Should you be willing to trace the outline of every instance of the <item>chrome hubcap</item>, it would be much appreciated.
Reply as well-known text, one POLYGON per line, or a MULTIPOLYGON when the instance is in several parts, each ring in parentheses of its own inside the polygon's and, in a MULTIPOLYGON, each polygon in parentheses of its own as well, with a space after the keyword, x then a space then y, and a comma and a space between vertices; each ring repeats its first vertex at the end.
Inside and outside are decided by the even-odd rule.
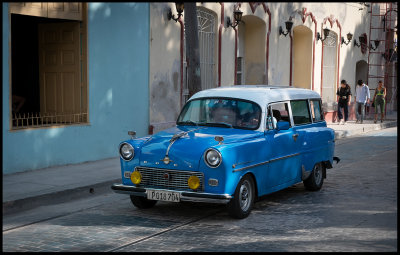
POLYGON ((240 188, 239 197, 240 206, 242 210, 242 211, 246 211, 249 209, 252 199, 251 186, 248 180, 245 180, 241 186, 240 188))

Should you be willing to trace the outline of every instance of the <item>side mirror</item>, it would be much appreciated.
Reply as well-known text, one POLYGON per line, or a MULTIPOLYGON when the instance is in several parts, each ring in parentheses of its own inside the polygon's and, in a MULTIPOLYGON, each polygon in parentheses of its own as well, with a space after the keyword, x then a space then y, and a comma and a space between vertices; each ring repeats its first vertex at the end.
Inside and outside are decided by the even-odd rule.
POLYGON ((132 136, 131 137, 131 139, 135 139, 136 137, 136 131, 128 131, 128 135, 132 136))
POLYGON ((277 128, 278 132, 280 130, 288 130, 290 127, 290 123, 286 121, 278 121, 277 124, 277 128))

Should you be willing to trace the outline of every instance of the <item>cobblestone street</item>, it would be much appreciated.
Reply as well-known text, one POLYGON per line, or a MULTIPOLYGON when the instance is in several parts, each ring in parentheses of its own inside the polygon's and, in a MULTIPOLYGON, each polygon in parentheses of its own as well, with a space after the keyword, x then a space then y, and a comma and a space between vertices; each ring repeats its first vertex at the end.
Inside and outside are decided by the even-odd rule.
POLYGON ((342 160, 328 171, 322 189, 316 192, 306 191, 302 183, 264 197, 259 200, 248 218, 241 220, 229 218, 224 205, 185 203, 169 203, 159 202, 155 207, 145 210, 138 210, 131 204, 128 196, 111 193, 77 203, 77 201, 39 208, 16 215, 3 216, 3 251, 123 251, 127 252, 152 251, 160 252, 171 251, 262 252, 280 251, 299 252, 325 251, 360 252, 397 252, 397 128, 395 127, 336 141, 336 155, 342 160))

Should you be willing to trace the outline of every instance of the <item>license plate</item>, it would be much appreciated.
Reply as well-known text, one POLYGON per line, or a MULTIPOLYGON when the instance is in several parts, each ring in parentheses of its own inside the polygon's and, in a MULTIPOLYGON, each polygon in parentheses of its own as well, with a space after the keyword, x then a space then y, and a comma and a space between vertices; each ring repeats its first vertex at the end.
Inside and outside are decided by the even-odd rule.
POLYGON ((180 202, 180 193, 176 192, 165 191, 151 190, 147 190, 147 199, 154 200, 166 201, 171 202, 180 202))

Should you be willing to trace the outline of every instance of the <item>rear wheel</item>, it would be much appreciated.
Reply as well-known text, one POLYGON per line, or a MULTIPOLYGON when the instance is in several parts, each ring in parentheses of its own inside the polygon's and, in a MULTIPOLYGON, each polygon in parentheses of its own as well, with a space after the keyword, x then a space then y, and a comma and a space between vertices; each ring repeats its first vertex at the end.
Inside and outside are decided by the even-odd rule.
POLYGON ((145 197, 130 195, 130 197, 132 204, 138 208, 143 209, 145 209, 153 207, 157 202, 157 200, 150 200, 145 197))
POLYGON ((231 217, 240 219, 245 218, 249 215, 252 209, 255 198, 255 187, 254 182, 251 176, 245 175, 241 180, 236 188, 233 199, 228 203, 228 212, 231 217))
POLYGON ((307 179, 303 181, 304 185, 307 190, 314 191, 320 190, 323 184, 323 174, 324 168, 325 166, 321 163, 317 163, 312 171, 310 175, 307 179))

